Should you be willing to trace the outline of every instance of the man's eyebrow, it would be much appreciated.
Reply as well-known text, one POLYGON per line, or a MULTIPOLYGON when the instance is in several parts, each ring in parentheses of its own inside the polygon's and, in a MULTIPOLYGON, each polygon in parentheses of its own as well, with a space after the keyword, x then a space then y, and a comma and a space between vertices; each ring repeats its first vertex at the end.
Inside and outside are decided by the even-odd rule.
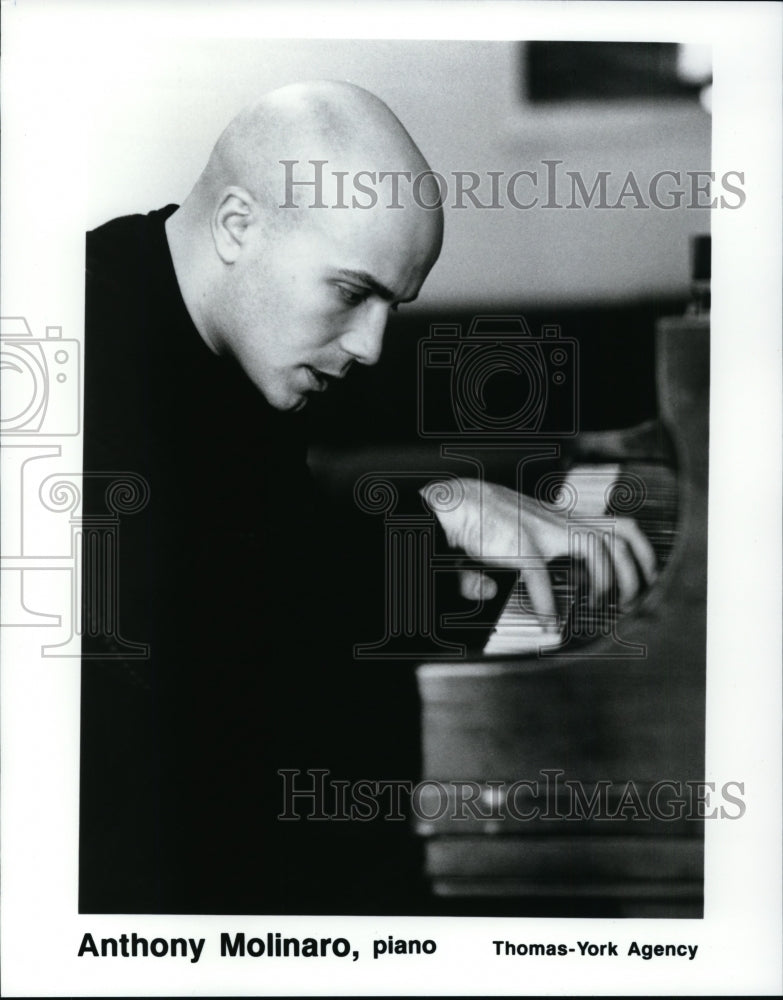
MULTIPOLYGON (((367 272, 361 270, 345 269, 339 269, 337 273, 341 276, 359 281, 366 285, 369 289, 385 301, 395 301, 396 297, 395 293, 367 272)), ((406 302, 413 302, 417 296, 415 296, 410 299, 404 300, 406 302)))

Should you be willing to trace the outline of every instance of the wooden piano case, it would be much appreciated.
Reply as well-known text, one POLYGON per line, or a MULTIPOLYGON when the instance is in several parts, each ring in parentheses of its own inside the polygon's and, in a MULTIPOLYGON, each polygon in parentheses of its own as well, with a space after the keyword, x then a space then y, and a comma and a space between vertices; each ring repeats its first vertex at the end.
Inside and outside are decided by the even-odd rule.
POLYGON ((698 789, 704 778, 709 367, 709 327, 705 318, 660 320, 656 332, 656 360, 660 418, 674 442, 677 492, 675 541, 658 578, 632 610, 617 620, 612 635, 601 635, 593 641, 530 654, 425 663, 416 668, 422 708, 423 780, 417 831, 425 837, 426 873, 433 893, 457 912, 539 913, 577 914, 592 906, 607 915, 700 917, 703 912, 703 810, 698 789))

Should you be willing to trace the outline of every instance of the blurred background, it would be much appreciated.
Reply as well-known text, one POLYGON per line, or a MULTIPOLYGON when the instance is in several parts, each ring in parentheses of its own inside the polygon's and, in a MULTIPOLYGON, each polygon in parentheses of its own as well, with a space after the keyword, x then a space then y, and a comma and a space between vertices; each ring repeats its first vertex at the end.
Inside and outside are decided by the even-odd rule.
MULTIPOLYGON (((322 78, 350 80, 380 95, 403 121, 435 171, 505 172, 539 168, 542 159, 563 160, 559 171, 580 171, 589 189, 598 171, 610 171, 617 191, 630 170, 644 187, 658 171, 710 170, 710 119, 701 96, 709 79, 709 48, 650 43, 331 40, 188 40, 177 46, 149 41, 142 51, 120 45, 95 53, 97 80, 88 110, 93 140, 87 212, 89 228, 117 215, 182 201, 205 163, 216 137, 238 109, 272 88, 295 81, 322 78)), ((688 236, 708 229, 707 211, 634 209, 629 199, 624 210, 449 210, 443 253, 415 308, 422 311, 437 306, 580 305, 685 295, 688 285, 688 236)))
MULTIPOLYGON (((92 53, 90 71, 101 83, 90 90, 87 110, 91 137, 86 212, 87 229, 115 216, 182 202, 200 172, 219 133, 239 108, 273 87, 314 78, 347 79, 376 93, 391 106, 453 193, 455 171, 471 171, 480 176, 479 199, 487 204, 490 171, 509 176, 522 169, 538 172, 536 189, 523 182, 517 191, 522 202, 539 195, 536 207, 487 209, 447 200, 444 249, 417 302, 392 317, 380 365, 353 372, 351 378, 308 406, 313 468, 328 491, 350 502, 352 485, 363 471, 414 462, 432 468, 439 455, 439 441, 421 436, 417 409, 426 389, 418 348, 434 323, 465 332, 476 315, 522 315, 534 336, 547 324, 578 345, 577 426, 583 430, 629 427, 656 415, 653 330, 659 316, 683 312, 689 294, 691 238, 709 231, 709 209, 692 207, 686 172, 710 170, 710 49, 699 46, 644 42, 457 41, 184 39, 175 45, 151 38, 143 48, 118 44, 92 53), (615 204, 629 173, 637 181, 643 204, 629 194, 618 208, 565 207, 575 199, 569 173, 579 173, 588 193, 600 174, 607 174, 608 204, 615 204), (659 190, 668 205, 672 189, 687 191, 679 207, 661 209, 650 203, 649 184, 660 171, 679 173, 681 183, 666 179, 659 190), (546 161, 557 161, 556 208, 547 208, 546 161)), ((499 378, 493 385, 513 411, 526 386, 499 378)))

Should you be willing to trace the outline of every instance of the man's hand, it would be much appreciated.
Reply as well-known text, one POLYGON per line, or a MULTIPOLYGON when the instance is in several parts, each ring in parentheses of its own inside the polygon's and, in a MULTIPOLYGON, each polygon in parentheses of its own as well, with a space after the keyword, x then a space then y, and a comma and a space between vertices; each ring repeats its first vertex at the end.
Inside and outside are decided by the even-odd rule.
MULTIPOLYGON (((597 605, 605 600, 615 581, 619 606, 626 607, 655 575, 656 559, 650 543, 632 519, 606 516, 607 532, 584 530, 578 553, 568 551, 572 542, 567 515, 549 510, 536 500, 501 486, 472 479, 460 479, 456 481, 433 482, 420 491, 425 501, 436 514, 452 547, 461 549, 470 557, 489 566, 519 569, 535 614, 542 616, 557 615, 551 580, 545 564, 557 557, 580 556, 588 577, 591 603, 597 605), (450 497, 450 502, 440 503, 441 497, 450 497)), ((494 582, 479 571, 462 571, 462 595, 470 599, 491 598, 496 590, 494 582)))

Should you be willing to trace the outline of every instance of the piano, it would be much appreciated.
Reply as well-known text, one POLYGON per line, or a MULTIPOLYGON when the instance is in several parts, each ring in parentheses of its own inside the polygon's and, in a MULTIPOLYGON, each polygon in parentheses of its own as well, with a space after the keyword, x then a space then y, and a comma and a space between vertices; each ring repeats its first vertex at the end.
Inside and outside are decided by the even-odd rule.
POLYGON ((552 567, 562 602, 558 632, 543 628, 527 610, 523 589, 515 587, 485 649, 479 655, 421 663, 416 670, 421 706, 423 774, 415 828, 424 840, 426 878, 447 912, 470 913, 690 917, 703 916, 703 811, 699 790, 704 777, 709 363, 709 319, 697 314, 658 321, 656 329, 656 373, 660 421, 631 431, 587 434, 578 439, 565 477, 540 484, 541 496, 554 503, 568 502, 569 486, 580 497, 568 514, 584 537, 596 513, 634 516, 655 546, 658 577, 623 615, 610 602, 597 613, 585 609, 575 566, 552 567), (599 483, 599 490, 579 489, 579 483, 599 483))

